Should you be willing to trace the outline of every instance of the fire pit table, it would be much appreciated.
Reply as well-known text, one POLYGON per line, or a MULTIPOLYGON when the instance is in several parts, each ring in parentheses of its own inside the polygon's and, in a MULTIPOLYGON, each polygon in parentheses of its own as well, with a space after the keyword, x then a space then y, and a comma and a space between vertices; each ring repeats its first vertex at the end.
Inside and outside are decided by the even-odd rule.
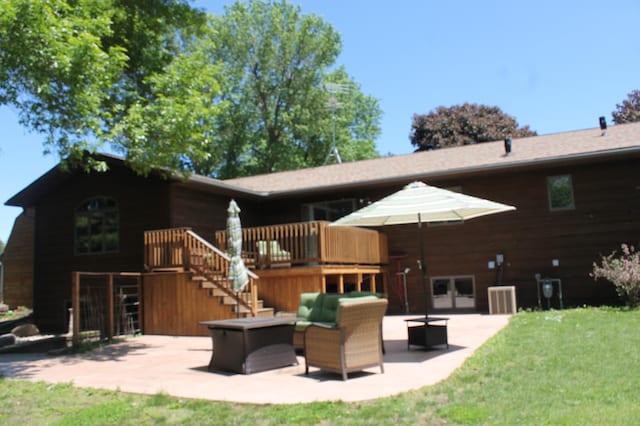
POLYGON ((253 373, 298 364, 293 344, 293 334, 296 318, 271 318, 253 317, 251 318, 243 318, 200 322, 200 324, 207 326, 211 334, 213 348, 211 360, 208 367, 209 371, 222 370, 245 374, 253 373))

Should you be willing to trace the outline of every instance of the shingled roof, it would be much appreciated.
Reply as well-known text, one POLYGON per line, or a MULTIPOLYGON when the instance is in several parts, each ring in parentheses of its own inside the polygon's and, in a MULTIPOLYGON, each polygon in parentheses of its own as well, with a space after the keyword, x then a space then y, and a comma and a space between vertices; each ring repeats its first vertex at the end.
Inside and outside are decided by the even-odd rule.
POLYGON ((361 185, 429 177, 462 174, 503 169, 528 165, 608 155, 623 154, 628 151, 640 152, 640 123, 610 126, 605 134, 598 128, 517 139, 513 139, 511 153, 506 155, 504 141, 497 141, 444 149, 325 166, 225 180, 225 184, 254 192, 272 195, 361 185))
MULTIPOLYGON (((332 165, 225 180, 220 180, 194 174, 185 182, 181 176, 173 176, 174 181, 203 190, 231 196, 241 195, 258 198, 274 196, 280 197, 300 193, 307 193, 388 183, 408 181, 415 179, 427 180, 436 177, 449 177, 479 173, 490 173, 511 168, 534 167, 553 163, 631 154, 640 155, 640 123, 610 126, 605 134, 598 128, 517 139, 512 140, 512 151, 510 155, 505 154, 504 141, 489 142, 472 145, 332 165)), ((71 176, 56 166, 10 199, 4 204, 15 206, 29 206, 53 185, 60 184, 71 176)), ((125 165, 122 158, 103 153, 99 158, 104 159, 111 163, 125 165)))

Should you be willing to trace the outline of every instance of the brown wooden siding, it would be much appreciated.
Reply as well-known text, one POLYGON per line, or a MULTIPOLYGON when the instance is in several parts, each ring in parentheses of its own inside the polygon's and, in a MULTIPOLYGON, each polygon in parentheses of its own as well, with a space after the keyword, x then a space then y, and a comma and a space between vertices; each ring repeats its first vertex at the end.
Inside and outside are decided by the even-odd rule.
POLYGON ((143 301, 144 311, 143 328, 145 334, 179 335, 190 336, 209 336, 208 329, 198 324, 201 321, 233 318, 232 306, 220 304, 219 297, 210 296, 209 291, 198 287, 198 283, 191 280, 189 273, 157 273, 143 275, 143 301))
MULTIPOLYGON (((475 280, 476 310, 488 311, 487 288, 497 283, 496 271, 486 266, 498 252, 506 256, 501 283, 516 286, 518 307, 537 306, 535 273, 562 279, 565 306, 618 302, 613 286, 604 282, 594 282, 588 275, 600 254, 608 254, 623 242, 637 244, 640 240, 640 193, 638 181, 640 158, 631 158, 548 167, 539 166, 488 172, 474 176, 433 178, 425 183, 441 187, 461 186, 464 193, 514 205, 518 211, 474 219, 460 225, 424 227, 428 277, 460 275, 473 276, 475 280), (560 174, 572 174, 575 203, 575 210, 549 212, 547 198, 546 177, 560 174), (559 267, 551 267, 551 259, 559 259, 559 267)), ((66 330, 66 309, 70 301, 70 271, 140 271, 143 263, 143 230, 188 226, 212 242, 215 230, 224 229, 229 198, 153 178, 143 179, 121 167, 113 167, 108 174, 73 175, 61 185, 49 188, 36 205, 35 245, 34 304, 38 325, 44 330, 66 330), (120 214, 120 252, 106 255, 75 256, 73 252, 74 210, 82 201, 95 196, 108 196, 117 200, 120 214)), ((364 204, 396 191, 408 181, 351 190, 341 190, 256 202, 254 198, 238 199, 243 227, 296 222, 301 220, 301 203, 353 198, 364 204)), ((412 268, 407 277, 410 310, 417 313, 424 311, 421 279, 417 265, 419 236, 415 224, 380 228, 388 237, 389 254, 406 253, 400 264, 412 268)), ((397 295, 390 290, 389 312, 400 311, 397 295)), ((302 281, 291 284, 295 289, 317 288, 317 284, 302 281)), ((264 284, 263 298, 269 297, 271 283, 264 284)), ((389 269, 395 272, 395 263, 391 262, 389 269)))
MULTIPOLYGON (((612 285, 604 282, 594 282, 589 276, 593 263, 601 253, 608 253, 618 247, 621 242, 637 243, 640 238, 640 192, 638 188, 637 171, 640 165, 636 158, 614 164, 565 167, 465 180, 445 181, 435 184, 443 187, 460 185, 465 193, 517 206, 517 211, 474 219, 461 225, 441 226, 427 226, 424 230, 428 278, 436 276, 471 275, 475 277, 477 311, 488 311, 487 287, 497 284, 496 270, 488 269, 488 263, 499 253, 504 254, 505 260, 501 283, 517 286, 518 306, 532 307, 537 305, 535 274, 559 278, 563 281, 564 306, 577 306, 586 303, 615 303, 617 299, 612 285), (558 174, 572 174, 576 209, 567 211, 548 211, 546 177, 558 174), (559 259, 559 267, 552 267, 551 259, 559 259)), ((383 228, 389 237, 390 252, 405 252, 409 256, 401 262, 413 268, 407 277, 411 310, 418 313, 422 308, 422 287, 416 263, 418 250, 417 227, 409 225, 383 228)))
MULTIPOLYGON (((186 187, 182 184, 173 184, 170 191, 171 220, 170 227, 189 227, 195 232, 211 242, 215 242, 214 232, 226 228, 227 210, 231 197, 196 191, 186 187)), ((243 200, 238 202, 241 209, 240 217, 243 226, 250 226, 255 222, 251 219, 256 208, 253 202, 243 200)))
POLYGON ((166 194, 167 182, 152 177, 145 179, 122 167, 113 166, 108 173, 72 174, 62 186, 50 188, 36 206, 36 239, 34 290, 34 312, 37 324, 42 330, 64 332, 67 328, 67 310, 71 302, 71 271, 106 272, 119 272, 124 271, 141 272, 143 267, 143 232, 148 229, 155 229, 168 226, 168 198, 166 194), (119 251, 115 253, 88 255, 74 255, 74 212, 80 203, 95 196, 106 196, 116 200, 119 214, 119 251))
POLYGON ((20 306, 33 307, 33 273, 34 251, 34 213, 30 211, 23 211, 15 220, 11 233, 6 245, 3 257, 3 263, 4 267, 3 276, 3 293, 0 298, 6 304, 12 308, 20 306))

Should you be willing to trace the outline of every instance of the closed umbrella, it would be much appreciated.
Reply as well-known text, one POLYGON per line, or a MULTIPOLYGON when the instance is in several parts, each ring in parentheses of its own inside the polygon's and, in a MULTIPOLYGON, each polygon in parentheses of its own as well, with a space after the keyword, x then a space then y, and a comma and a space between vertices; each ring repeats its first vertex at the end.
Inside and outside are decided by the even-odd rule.
POLYGON ((242 243, 242 235, 241 222, 239 216, 240 210, 236 202, 232 199, 229 204, 228 211, 227 226, 226 230, 227 234, 227 250, 230 256, 228 276, 231 288, 236 293, 238 304, 237 314, 240 315, 239 302, 239 294, 244 288, 249 281, 249 276, 248 271, 241 257, 242 243))
POLYGON ((331 225, 366 226, 380 226, 402 224, 417 223, 419 228, 420 265, 424 295, 425 315, 427 317, 427 298, 426 267, 424 249, 424 240, 422 234, 422 223, 429 222, 462 221, 486 215, 515 210, 515 207, 447 190, 427 185, 422 182, 412 182, 399 191, 337 220, 331 225))

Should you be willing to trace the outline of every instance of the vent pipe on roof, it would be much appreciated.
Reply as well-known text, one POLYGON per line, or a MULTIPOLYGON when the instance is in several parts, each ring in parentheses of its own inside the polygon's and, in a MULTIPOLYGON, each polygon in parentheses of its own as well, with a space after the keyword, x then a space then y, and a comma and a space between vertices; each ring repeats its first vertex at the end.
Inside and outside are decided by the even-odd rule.
POLYGON ((599 117, 599 122, 600 128, 602 132, 601 136, 605 136, 606 134, 607 126, 606 119, 604 116, 600 116, 602 117, 599 117))
POLYGON ((507 137, 504 141, 505 153, 507 156, 511 154, 512 146, 512 141, 511 137, 507 137))

